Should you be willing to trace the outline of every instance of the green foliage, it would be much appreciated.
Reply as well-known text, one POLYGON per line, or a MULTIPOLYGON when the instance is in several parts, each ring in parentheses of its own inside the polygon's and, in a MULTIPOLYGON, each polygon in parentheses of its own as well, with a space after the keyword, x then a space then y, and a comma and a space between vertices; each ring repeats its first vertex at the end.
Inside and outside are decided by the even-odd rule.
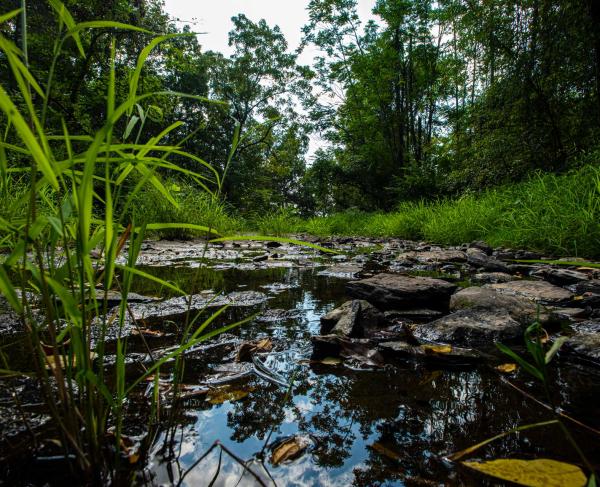
MULTIPOLYGON (((129 207, 130 217, 140 223, 161 222, 165 223, 176 222, 183 224, 192 224, 210 227, 224 234, 229 234, 241 230, 244 226, 239 219, 232 216, 223 202, 201 190, 196 186, 187 182, 181 180, 168 182, 164 185, 170 189, 177 206, 175 206, 165 199, 156 188, 147 188, 137 193, 129 207)), ((173 228, 155 231, 160 238, 176 239, 184 239, 206 236, 206 232, 197 231, 179 226, 173 228)))

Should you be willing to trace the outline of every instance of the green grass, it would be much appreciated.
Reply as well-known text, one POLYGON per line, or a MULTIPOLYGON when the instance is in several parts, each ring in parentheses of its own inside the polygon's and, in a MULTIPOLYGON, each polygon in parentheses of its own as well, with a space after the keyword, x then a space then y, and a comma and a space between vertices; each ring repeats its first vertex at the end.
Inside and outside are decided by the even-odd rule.
MULTIPOLYGON (((278 233, 307 233, 319 236, 341 235, 345 236, 396 237, 417 240, 425 240, 441 244, 456 245, 482 239, 491 245, 534 250, 558 256, 568 255, 595 258, 600 257, 600 167, 589 165, 564 175, 536 175, 524 183, 488 191, 479 195, 469 194, 456 199, 446 199, 434 202, 402 202, 396 211, 388 213, 364 213, 352 211, 304 220, 290 218, 284 221, 277 217, 278 233)), ((269 228, 269 221, 265 218, 264 227, 269 228)))

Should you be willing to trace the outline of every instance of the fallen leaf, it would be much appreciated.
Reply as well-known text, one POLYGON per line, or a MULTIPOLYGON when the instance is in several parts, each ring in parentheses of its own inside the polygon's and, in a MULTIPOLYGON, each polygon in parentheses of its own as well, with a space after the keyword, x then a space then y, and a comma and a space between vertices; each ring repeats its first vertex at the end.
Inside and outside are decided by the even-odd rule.
POLYGON ((304 437, 300 436, 295 436, 277 444, 272 453, 271 462, 274 465, 278 465, 281 463, 295 459, 302 455, 309 445, 309 441, 304 437))
POLYGON ((505 363, 500 365, 496 366, 496 370, 497 370, 504 373, 511 373, 518 369, 517 364, 513 363, 505 363))
POLYGON ((241 344, 237 354, 237 362, 244 362, 251 361, 254 354, 262 352, 268 352, 272 350, 273 346, 272 340, 269 338, 266 338, 256 341, 245 342, 241 344))
POLYGON ((386 447, 380 443, 378 442, 377 442, 372 445, 371 446, 372 449, 378 453, 391 459, 397 461, 401 460, 401 458, 400 454, 386 447))
POLYGON ((575 301, 580 301, 584 299, 584 296, 582 295, 578 295, 571 298, 575 301))
POLYGON ((426 345, 421 345, 421 347, 426 353, 441 354, 447 354, 452 353, 452 349, 453 350, 451 345, 432 345, 424 344, 426 345))
POLYGON ((574 465, 549 459, 522 460, 518 459, 498 459, 485 462, 462 462, 465 466, 491 476, 529 487, 583 487, 587 481, 586 477, 580 468, 574 465))
POLYGON ((326 365, 338 365, 342 363, 343 362, 341 358, 337 357, 326 357, 321 360, 317 361, 314 361, 314 363, 318 363, 326 365))
MULTIPOLYGON (((72 363, 67 356, 62 355, 58 355, 58 364, 54 355, 45 355, 46 368, 53 371, 58 367, 64 369, 66 364, 71 366, 76 367, 77 363, 76 357, 73 356, 72 363)), ((90 352, 90 360, 94 360, 98 355, 94 352, 90 352)))
POLYGON ((139 330, 137 329, 132 330, 132 335, 139 335, 157 337, 162 337, 166 334, 164 332, 157 330, 153 330, 146 328, 140 328, 139 330))
POLYGON ((252 389, 243 390, 239 389, 232 389, 227 386, 211 390, 207 392, 206 401, 214 405, 221 404, 225 402, 233 402, 241 399, 249 395, 252 389))

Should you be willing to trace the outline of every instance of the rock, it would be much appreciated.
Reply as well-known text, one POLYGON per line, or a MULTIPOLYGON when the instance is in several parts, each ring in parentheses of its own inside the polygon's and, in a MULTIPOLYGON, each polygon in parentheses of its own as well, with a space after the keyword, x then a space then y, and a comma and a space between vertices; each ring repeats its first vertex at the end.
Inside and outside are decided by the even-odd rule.
POLYGON ((570 287, 576 294, 582 294, 587 293, 600 294, 600 279, 589 279, 591 280, 581 281, 575 284, 574 286, 570 287))
POLYGON ((369 330, 378 328, 384 321, 384 316, 379 310, 366 301, 362 300, 352 300, 333 310, 321 318, 321 335, 331 334, 348 337, 363 337, 367 334, 369 330))
POLYGON ((467 251, 467 262, 471 265, 478 268, 482 268, 488 271, 497 272, 507 272, 509 269, 507 264, 487 255, 487 254, 480 250, 476 248, 468 248, 467 251))
POLYGON ((523 280, 521 281, 514 281, 506 283, 491 284, 485 286, 503 293, 528 298, 540 303, 557 304, 569 302, 573 296, 572 293, 567 290, 544 281, 529 281, 523 280))
POLYGON ((569 338, 560 350, 561 357, 593 364, 600 367, 600 322, 596 321, 592 321, 580 324, 576 328, 576 334, 569 338))
POLYGON ((409 309, 422 306, 434 309, 447 310, 451 294, 456 290, 457 286, 442 280, 424 277, 413 277, 404 275, 382 273, 369 278, 346 283, 346 291, 350 296, 360 299, 365 299, 382 310, 409 309))
POLYGON ((384 316, 387 322, 396 320, 405 321, 431 321, 440 317, 444 314, 440 311, 427 309, 413 309, 409 310, 394 310, 384 311, 384 316))
POLYGON ((554 321, 568 322, 572 323, 585 318, 590 314, 589 310, 584 308, 571 308, 557 307, 548 308, 554 321))
POLYGON ((471 243, 470 243, 468 248, 476 249, 481 251, 487 255, 492 255, 493 250, 491 246, 489 246, 486 242, 482 241, 475 241, 471 243))
POLYGON ((297 309, 283 310, 285 309, 267 309, 259 315, 255 321, 269 323, 276 322, 280 322, 299 319, 302 317, 302 311, 297 309))
POLYGON ((398 255, 396 260, 402 262, 408 261, 409 262, 431 263, 444 262, 466 262, 467 256, 465 252, 458 250, 430 250, 432 251, 415 252, 417 251, 409 252, 405 252, 398 255))
POLYGON ((428 362, 439 364, 459 364, 477 362, 482 359, 482 355, 474 350, 442 344, 432 344, 412 345, 404 341, 382 342, 378 346, 383 355, 398 359, 421 360, 428 362))
POLYGON ((489 272, 487 273, 478 273, 473 276, 472 281, 478 282, 484 284, 488 284, 508 282, 512 281, 516 279, 515 277, 509 274, 502 272, 489 272))
POLYGON ((311 356, 311 360, 318 361, 326 357, 341 357, 368 367, 381 367, 385 364, 382 355, 375 347, 372 341, 365 339, 350 339, 334 335, 312 336, 313 348, 313 352, 311 356))
POLYGON ((270 241, 265 244, 265 246, 268 248, 277 248, 282 246, 283 245, 279 242, 274 241, 270 241))
MULTIPOLYGON (((538 313, 538 305, 528 299, 518 296, 514 296, 502 293, 493 288, 487 287, 471 287, 463 289, 452 296, 450 302, 450 310, 455 311, 468 309, 472 309, 495 312, 496 311, 505 311, 515 320, 524 325, 528 325, 537 319, 538 313)), ((540 321, 545 322, 549 320, 550 316, 545 308, 540 306, 539 313, 540 321)))
POLYGON ((363 266, 358 264, 352 263, 341 263, 343 264, 338 264, 318 272, 318 276, 322 276, 335 277, 343 279, 354 279, 359 272, 363 270, 363 266))
POLYGON ((255 262, 261 262, 265 261, 269 259, 269 254, 264 254, 252 258, 252 261, 255 262))
POLYGON ((522 339, 525 327, 511 317, 508 312, 502 310, 490 311, 478 309, 469 309, 456 312, 427 324, 417 325, 413 330, 414 337, 419 341, 434 342, 439 342, 479 349, 494 349, 494 342, 512 342, 522 339))
POLYGON ((581 281, 588 281, 588 275, 584 273, 575 270, 558 268, 543 268, 533 274, 538 275, 553 284, 561 286, 579 283, 581 281))

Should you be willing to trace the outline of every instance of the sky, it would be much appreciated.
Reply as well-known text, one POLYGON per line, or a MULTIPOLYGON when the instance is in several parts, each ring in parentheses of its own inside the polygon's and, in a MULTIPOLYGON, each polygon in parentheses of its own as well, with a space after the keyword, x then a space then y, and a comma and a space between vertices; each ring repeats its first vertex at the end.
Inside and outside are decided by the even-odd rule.
MULTIPOLYGON (((228 43, 228 33, 232 27, 231 17, 240 13, 244 14, 251 20, 255 22, 264 18, 270 26, 278 25, 284 34, 291 50, 295 50, 300 44, 302 35, 301 29, 308 21, 308 14, 306 9, 310 0, 165 0, 165 11, 172 17, 179 20, 178 25, 180 27, 189 22, 192 31, 206 33, 199 36, 199 41, 205 51, 210 50, 221 52, 226 55, 231 53, 228 43)), ((363 22, 373 18, 371 12, 376 0, 358 0, 359 14, 363 22)), ((315 53, 308 50, 302 54, 299 60, 300 64, 310 64, 315 53)))
MULTIPOLYGON (((300 45, 302 36, 301 28, 308 22, 308 13, 306 9, 310 0, 164 0, 165 5, 164 9, 177 23, 180 28, 187 24, 193 32, 203 32, 197 37, 204 51, 213 50, 229 55, 232 51, 228 45, 228 33, 234 27, 230 18, 240 13, 245 14, 249 19, 256 22, 263 18, 271 26, 278 25, 282 31, 288 43, 289 50, 293 51, 300 45)), ((369 20, 377 18, 370 13, 377 0, 357 0, 358 11, 361 20, 364 24, 369 20)), ((313 65, 313 59, 319 54, 315 48, 307 47, 298 58, 298 64, 313 65)), ((317 134, 311 134, 307 160, 311 161, 317 148, 323 147, 324 143, 317 134)))

